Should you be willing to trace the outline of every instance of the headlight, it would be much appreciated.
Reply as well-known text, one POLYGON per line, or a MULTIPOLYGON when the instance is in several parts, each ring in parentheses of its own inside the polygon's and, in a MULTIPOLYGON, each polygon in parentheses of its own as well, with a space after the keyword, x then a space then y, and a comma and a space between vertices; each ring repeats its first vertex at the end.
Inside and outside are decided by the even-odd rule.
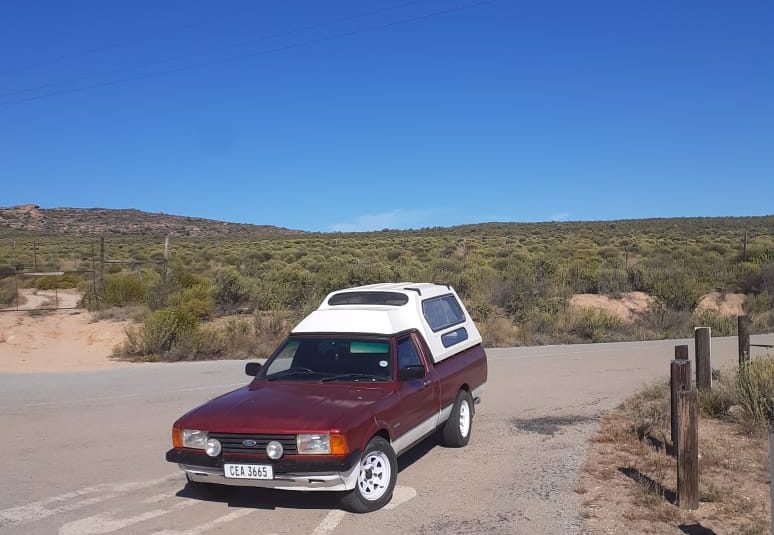
POLYGON ((326 433, 327 434, 299 434, 297 437, 297 450, 299 454, 330 454, 330 435, 326 433))
POLYGON ((206 454, 211 457, 216 457, 220 454, 221 450, 221 443, 217 439, 211 438, 206 441, 206 445, 205 450, 206 454))
POLYGON ((201 449, 206 449, 208 437, 206 431, 183 429, 183 447, 201 449))
POLYGON ((278 459, 283 456, 284 449, 281 443, 277 441, 272 441, 267 444, 266 450, 268 457, 272 459, 278 459))

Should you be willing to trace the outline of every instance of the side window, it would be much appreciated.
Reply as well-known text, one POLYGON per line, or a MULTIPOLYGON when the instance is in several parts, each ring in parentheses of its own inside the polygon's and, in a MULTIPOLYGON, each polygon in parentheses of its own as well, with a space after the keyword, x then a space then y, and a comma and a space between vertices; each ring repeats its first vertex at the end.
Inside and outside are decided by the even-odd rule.
POLYGON ((466 320, 462 309, 454 296, 450 294, 444 296, 428 299, 422 302, 423 313, 428 324, 434 332, 438 331, 456 324, 462 323, 466 320))
POLYGON ((447 348, 458 343, 460 343, 468 339, 468 335, 467 330, 463 327, 454 330, 449 332, 442 335, 441 340, 444 347, 447 348))
POLYGON ((397 345, 398 365, 398 369, 402 369, 409 366, 424 366, 417 349, 411 337, 404 337, 398 341, 397 345))

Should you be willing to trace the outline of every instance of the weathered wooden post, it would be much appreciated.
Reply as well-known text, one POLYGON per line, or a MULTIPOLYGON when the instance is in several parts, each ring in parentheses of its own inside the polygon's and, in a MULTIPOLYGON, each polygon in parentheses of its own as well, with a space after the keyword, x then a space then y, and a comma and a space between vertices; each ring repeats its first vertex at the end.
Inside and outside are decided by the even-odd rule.
POLYGON ((712 386, 711 349, 711 327, 697 327, 695 330, 695 349, 696 371, 696 385, 699 390, 710 390, 712 386))
POLYGON ((770 429, 769 436, 769 461, 770 479, 771 519, 771 535, 774 535, 774 433, 770 429))
POLYGON ((696 404, 696 390, 680 390, 678 397, 678 422, 679 431, 677 465, 677 492, 680 509, 694 510, 698 508, 699 500, 699 474, 698 451, 698 428, 696 404))
POLYGON ((690 362, 688 359, 688 345, 675 346, 675 360, 671 361, 670 370, 670 417, 671 437, 673 448, 673 454, 677 455, 679 439, 678 428, 678 395, 680 391, 690 389, 691 383, 691 373, 690 362))
POLYGON ((743 315, 738 317, 738 341, 739 361, 739 365, 742 366, 748 363, 750 359, 750 335, 749 331, 751 322, 749 316, 743 315))
POLYGON ((163 273, 163 283, 166 288, 168 273, 169 251, 169 234, 165 237, 164 248, 163 273))
POLYGON ((104 301, 105 279, 104 280, 105 260, 105 240, 103 235, 100 238, 99 263, 100 263, 99 270, 99 285, 98 292, 100 300, 104 301))

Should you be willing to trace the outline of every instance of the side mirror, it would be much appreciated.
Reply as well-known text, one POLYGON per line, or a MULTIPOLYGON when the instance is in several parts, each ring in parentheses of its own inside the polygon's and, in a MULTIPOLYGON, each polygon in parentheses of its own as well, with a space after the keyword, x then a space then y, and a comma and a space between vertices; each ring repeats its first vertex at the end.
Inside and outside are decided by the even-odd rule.
POLYGON ((251 376, 256 376, 259 372, 262 366, 260 363, 254 362, 248 362, 245 367, 245 371, 246 375, 251 376))
POLYGON ((424 378, 425 374, 425 370, 424 366, 420 365, 412 365, 401 368, 398 373, 398 380, 401 381, 415 380, 424 378))

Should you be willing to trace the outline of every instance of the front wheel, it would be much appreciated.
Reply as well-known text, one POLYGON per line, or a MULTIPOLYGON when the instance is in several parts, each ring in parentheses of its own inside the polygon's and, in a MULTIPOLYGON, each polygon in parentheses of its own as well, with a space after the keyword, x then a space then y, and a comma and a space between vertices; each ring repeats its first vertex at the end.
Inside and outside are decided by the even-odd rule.
POLYGON ((396 484, 398 467, 396 455, 390 443, 383 438, 376 436, 369 442, 360 460, 358 476, 355 488, 347 493, 342 499, 342 508, 355 513, 365 513, 375 511, 381 508, 390 501, 396 484))
POLYGON ((472 427, 473 413, 473 400, 469 392, 464 390, 460 390, 457 395, 449 418, 442 429, 442 434, 443 444, 448 447, 463 447, 468 444, 472 427))

